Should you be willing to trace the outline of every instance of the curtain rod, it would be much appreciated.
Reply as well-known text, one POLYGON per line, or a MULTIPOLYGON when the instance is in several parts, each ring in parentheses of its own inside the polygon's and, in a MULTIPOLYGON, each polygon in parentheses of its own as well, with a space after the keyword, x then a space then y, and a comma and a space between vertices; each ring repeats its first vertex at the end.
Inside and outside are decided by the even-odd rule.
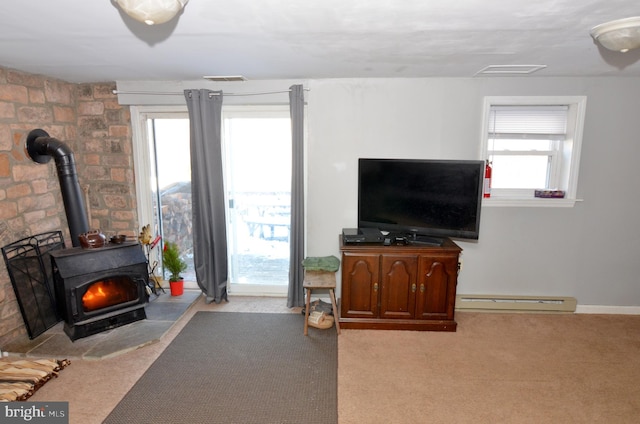
MULTIPOLYGON (((184 92, 164 92, 142 91, 126 91, 112 90, 112 93, 116 95, 120 94, 145 95, 184 95, 184 92)), ((242 93, 227 93, 223 92, 223 96, 246 96, 263 95, 276 94, 287 93, 291 92, 290 88, 289 90, 277 91, 264 92, 242 93)), ((304 91, 311 91, 307 88, 303 88, 304 91)), ((216 93, 210 93, 210 95, 219 95, 216 93)))

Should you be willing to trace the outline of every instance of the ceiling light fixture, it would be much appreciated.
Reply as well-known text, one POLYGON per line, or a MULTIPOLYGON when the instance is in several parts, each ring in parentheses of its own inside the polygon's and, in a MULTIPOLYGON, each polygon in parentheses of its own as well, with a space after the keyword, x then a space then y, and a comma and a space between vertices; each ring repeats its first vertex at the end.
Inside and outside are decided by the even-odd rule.
POLYGON ((598 41, 601 45, 610 50, 622 52, 626 52, 633 49, 640 48, 640 17, 631 17, 629 18, 621 19, 608 22, 598 25, 591 29, 590 33, 594 40, 598 41))
POLYGON ((189 0, 113 0, 127 15, 140 22, 150 25, 166 23, 175 17, 185 6, 189 0))

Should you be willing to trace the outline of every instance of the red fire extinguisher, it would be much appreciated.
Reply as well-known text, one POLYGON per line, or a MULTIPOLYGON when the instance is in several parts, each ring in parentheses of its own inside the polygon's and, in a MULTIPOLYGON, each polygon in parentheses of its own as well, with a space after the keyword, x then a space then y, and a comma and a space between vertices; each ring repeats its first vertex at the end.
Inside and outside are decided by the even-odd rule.
POLYGON ((492 168, 491 161, 490 163, 488 159, 486 162, 485 168, 484 183, 484 192, 483 197, 486 198, 490 198, 491 194, 491 186, 492 168))

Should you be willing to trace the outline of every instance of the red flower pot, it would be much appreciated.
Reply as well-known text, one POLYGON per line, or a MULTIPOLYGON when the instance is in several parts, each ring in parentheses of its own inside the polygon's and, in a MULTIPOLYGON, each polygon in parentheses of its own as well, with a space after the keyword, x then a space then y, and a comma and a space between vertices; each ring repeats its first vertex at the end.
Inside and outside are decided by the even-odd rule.
POLYGON ((170 281, 170 291, 172 296, 180 296, 183 294, 184 290, 184 281, 185 280, 181 279, 178 281, 170 281))

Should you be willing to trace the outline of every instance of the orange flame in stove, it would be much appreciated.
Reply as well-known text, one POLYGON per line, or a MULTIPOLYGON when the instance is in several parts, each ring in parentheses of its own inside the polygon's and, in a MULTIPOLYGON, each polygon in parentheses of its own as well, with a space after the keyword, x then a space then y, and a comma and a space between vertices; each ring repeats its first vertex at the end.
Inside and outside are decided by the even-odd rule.
POLYGON ((96 310, 119 304, 131 300, 135 300, 137 296, 134 288, 133 292, 124 282, 113 279, 94 282, 82 297, 82 302, 85 312, 96 310))

